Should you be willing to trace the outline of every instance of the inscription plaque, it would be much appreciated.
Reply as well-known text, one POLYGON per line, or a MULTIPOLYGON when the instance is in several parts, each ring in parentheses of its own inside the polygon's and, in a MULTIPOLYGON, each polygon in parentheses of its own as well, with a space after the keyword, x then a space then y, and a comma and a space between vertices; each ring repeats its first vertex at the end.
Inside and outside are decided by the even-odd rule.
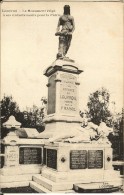
POLYGON ((47 166, 54 169, 57 169, 57 150, 51 149, 47 149, 47 166))
POLYGON ((88 153, 88 168, 91 169, 98 168, 96 169, 100 168, 103 168, 103 150, 89 150, 88 153))
POLYGON ((27 147, 22 147, 21 149, 20 147, 19 154, 19 163, 22 164, 41 164, 42 159, 41 157, 42 153, 42 149, 40 148, 35 148, 31 147, 33 148, 27 147))
POLYGON ((75 84, 77 80, 77 79, 74 75, 67 73, 69 74, 65 73, 60 75, 61 79, 60 92, 60 111, 63 113, 68 113, 66 114, 74 113, 74 114, 76 113, 78 109, 77 108, 78 104, 77 101, 78 103, 77 90, 77 86, 75 84))
POLYGON ((86 169, 87 167, 87 151, 85 150, 72 150, 70 153, 70 169, 86 169))
POLYGON ((46 148, 44 148, 43 151, 43 164, 47 165, 46 164, 46 148))
POLYGON ((17 166, 19 163, 19 155, 18 146, 7 146, 6 151, 6 159, 5 164, 8 166, 17 166))

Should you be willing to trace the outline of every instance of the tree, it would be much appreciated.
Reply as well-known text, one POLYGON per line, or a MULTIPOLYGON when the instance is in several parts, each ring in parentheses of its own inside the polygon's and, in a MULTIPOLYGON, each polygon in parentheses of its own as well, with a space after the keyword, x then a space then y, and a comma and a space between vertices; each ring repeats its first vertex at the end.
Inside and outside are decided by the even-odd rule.
POLYGON ((1 131, 1 138, 5 137, 8 133, 9 131, 7 128, 3 127, 2 124, 8 120, 11 115, 15 116, 16 120, 20 122, 21 122, 20 117, 20 112, 18 104, 14 101, 12 96, 8 96, 4 95, 4 96, 0 103, 1 103, 1 127, 2 126, 1 131))
POLYGON ((121 113, 116 113, 114 117, 112 117, 111 124, 113 128, 113 133, 110 134, 109 137, 108 137, 112 144, 113 152, 113 160, 124 160, 123 157, 123 147, 124 149, 123 140, 124 135, 123 132, 123 121, 124 123, 123 108, 121 113))
POLYGON ((3 99, 1 101, 1 123, 2 123, 6 122, 11 115, 14 115, 16 117, 20 111, 19 108, 19 107, 15 101, 14 101, 12 96, 8 96, 4 95, 3 99))
POLYGON ((108 108, 109 104, 110 95, 107 89, 103 88, 102 88, 98 90, 91 94, 90 94, 88 103, 87 103, 89 115, 91 119, 92 122, 98 125, 99 125, 101 121, 106 122, 107 118, 111 116, 110 112, 108 108))
POLYGON ((35 128, 40 132, 44 130, 43 117, 43 112, 41 108, 39 108, 35 105, 34 105, 30 108, 27 107, 25 111, 23 111, 22 127, 29 128, 35 128))

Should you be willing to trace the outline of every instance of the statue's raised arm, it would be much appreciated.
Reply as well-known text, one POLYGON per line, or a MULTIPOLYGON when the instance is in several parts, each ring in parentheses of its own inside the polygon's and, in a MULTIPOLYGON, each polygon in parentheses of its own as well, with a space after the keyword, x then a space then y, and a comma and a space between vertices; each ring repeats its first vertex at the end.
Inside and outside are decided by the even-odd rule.
POLYGON ((59 44, 57 58, 64 58, 70 46, 72 38, 72 33, 73 33, 75 29, 75 25, 73 16, 70 15, 70 7, 69 5, 65 5, 64 8, 64 14, 61 16, 60 16, 57 27, 57 30, 55 34, 57 36, 59 36, 59 44), (61 30, 60 28, 61 26, 61 30))

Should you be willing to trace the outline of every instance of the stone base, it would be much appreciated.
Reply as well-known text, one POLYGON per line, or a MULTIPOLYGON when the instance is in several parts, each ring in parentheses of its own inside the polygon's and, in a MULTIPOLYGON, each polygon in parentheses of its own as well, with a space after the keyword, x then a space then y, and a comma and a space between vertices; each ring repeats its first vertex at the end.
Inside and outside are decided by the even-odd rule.
POLYGON ((44 168, 42 172, 42 177, 41 175, 37 175, 33 176, 33 181, 30 182, 30 186, 34 189, 39 192, 47 192, 45 193, 52 192, 70 192, 72 193, 74 188, 76 188, 75 186, 81 185, 81 184, 87 187, 87 189, 95 188, 97 186, 101 186, 101 187, 106 184, 107 185, 109 185, 120 188, 122 184, 122 180, 117 176, 119 176, 118 172, 114 171, 112 171, 106 170, 108 171, 102 170, 98 171, 98 174, 96 170, 93 170, 91 174, 87 173, 89 172, 85 170, 79 171, 61 172, 54 171, 47 168, 44 168), (95 174, 95 178, 94 176, 95 174))
POLYGON ((16 167, 15 166, 11 167, 5 167, 1 169, 0 170, 0 187, 3 188, 19 187, 24 186, 22 187, 26 186, 29 186, 29 182, 32 181, 32 177, 35 173, 36 175, 41 173, 41 166, 39 165, 21 165, 16 167))
POLYGON ((19 166, 4 167, 1 169, 0 170, 0 175, 7 176, 15 176, 16 173, 16 176, 19 175, 33 174, 31 175, 41 173, 41 167, 42 169, 41 165, 21 165, 19 166))
POLYGON ((64 181, 72 182, 74 183, 78 183, 79 181, 85 183, 99 182, 112 181, 112 182, 116 180, 121 181, 119 171, 110 170, 98 169, 90 170, 92 169, 85 169, 71 170, 67 172, 59 172, 54 170, 47 167, 43 167, 42 172, 42 176, 45 178, 54 182, 60 183, 64 181), (95 174, 95 178, 94 176, 95 174))
POLYGON ((15 175, 15 174, 10 176, 6 175, 6 176, 1 175, 0 178, 0 187, 3 188, 20 187, 23 186, 23 187, 25 186, 29 186, 29 182, 32 181, 32 174, 19 175, 15 175))
MULTIPOLYGON (((46 152, 46 163, 47 164, 42 167, 42 174, 40 175, 33 176, 33 184, 31 181, 31 184, 36 191, 36 187, 39 193, 40 192, 57 192, 64 191, 73 190, 74 186, 81 184, 86 185, 91 184, 94 186, 99 184, 102 188, 102 184, 104 188, 104 184, 108 185, 121 187, 122 183, 122 181, 119 177, 119 173, 118 171, 114 171, 112 165, 112 150, 109 144, 98 144, 97 142, 93 143, 78 143, 72 144, 68 143, 56 142, 55 143, 51 143, 45 144, 46 152), (89 150, 93 151, 94 149, 95 151, 102 150, 103 152, 103 157, 100 158, 103 160, 103 166, 99 167, 89 167, 88 164, 88 159, 87 161, 87 165, 82 168, 79 167, 73 168, 71 166, 72 161, 76 165, 76 159, 72 159, 70 155, 72 151, 78 151, 76 152, 83 151, 87 151, 87 155, 89 150), (56 158, 56 165, 53 169, 52 166, 55 161, 56 158), (109 156, 109 160, 107 160, 108 158, 109 156), (51 159, 50 157, 51 154, 51 159)), ((79 158, 77 155, 77 160, 79 163, 78 158, 79 158)), ((80 163, 84 163, 81 160, 80 163)), ((83 153, 80 155, 84 155, 83 153)))
POLYGON ((78 128, 79 129, 81 128, 81 124, 72 122, 53 122, 51 123, 47 123, 45 129, 45 131, 41 133, 36 137, 39 138, 44 138, 46 139, 54 137, 55 139, 58 136, 62 137, 60 136, 63 135, 61 136, 66 135, 68 136, 66 137, 69 137, 77 135, 79 132, 78 128))
POLYGON ((0 170, 0 187, 3 188, 20 187, 29 186, 29 182, 32 181, 32 176, 35 174, 40 174, 41 172, 41 166, 39 165, 19 165, 21 166, 5 167, 1 169, 0 170))
MULTIPOLYGON (((95 170, 99 173, 102 169, 102 171, 107 170, 113 170, 112 163, 112 150, 110 145, 105 143, 99 143, 96 141, 92 142, 76 143, 62 143, 61 141, 55 142, 53 141, 52 143, 52 137, 51 140, 50 138, 51 142, 50 144, 49 141, 46 141, 45 145, 46 151, 46 159, 48 159, 47 153, 50 149, 51 153, 51 159, 52 159, 55 152, 58 153, 53 157, 56 159, 56 163, 57 165, 55 169, 57 171, 66 172, 70 172, 70 170, 73 170, 73 172, 78 173, 78 172, 87 173, 91 172, 95 170), (88 155, 89 151, 99 151, 100 150, 102 155, 98 156, 102 159, 98 162, 100 163, 99 166, 93 165, 93 167, 88 168, 88 155), (79 154, 81 151, 84 152, 83 157, 85 160, 82 162, 80 159, 77 164, 76 159, 81 154, 79 154), (71 156, 70 156, 72 152, 76 152, 77 153, 76 156, 78 156, 74 159, 71 159, 71 156), (82 164, 83 162, 83 166, 82 168, 79 166, 78 165, 82 164), (71 165, 76 165, 76 167, 71 165), (109 156, 109 161, 108 159, 109 156), (81 171, 86 171, 84 172, 81 171)), ((47 164, 48 168, 52 167, 50 164, 48 165, 46 160, 46 166, 47 164)), ((55 139, 54 137, 53 140, 55 139)))

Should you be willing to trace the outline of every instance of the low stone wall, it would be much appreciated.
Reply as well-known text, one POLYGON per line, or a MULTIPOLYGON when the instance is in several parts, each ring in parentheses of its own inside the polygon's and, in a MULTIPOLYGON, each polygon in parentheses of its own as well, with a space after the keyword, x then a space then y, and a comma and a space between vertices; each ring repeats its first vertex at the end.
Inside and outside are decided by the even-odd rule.
POLYGON ((3 188, 15 187, 24 186, 28 186, 30 181, 32 181, 32 177, 33 175, 41 173, 41 169, 43 162, 43 148, 44 142, 40 139, 26 139, 20 138, 14 133, 16 132, 11 132, 3 139, 2 144, 4 149, 4 153, 1 154, 1 158, 5 158, 0 162, 2 163, 2 167, 0 170, 1 177, 0 182, 0 187, 3 188))

